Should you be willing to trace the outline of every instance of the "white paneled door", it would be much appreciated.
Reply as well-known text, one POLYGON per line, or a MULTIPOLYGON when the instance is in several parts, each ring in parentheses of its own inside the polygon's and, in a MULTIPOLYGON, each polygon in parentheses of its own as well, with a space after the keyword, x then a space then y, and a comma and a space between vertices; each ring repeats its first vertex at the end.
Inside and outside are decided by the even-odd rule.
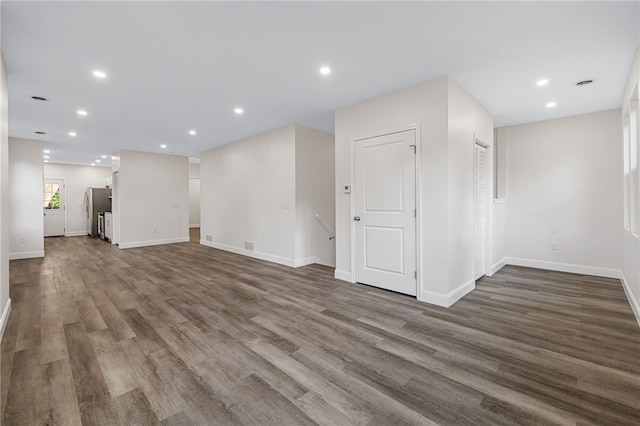
POLYGON ((475 236, 474 240, 475 264, 475 278, 476 280, 486 274, 486 237, 487 227, 486 223, 488 202, 487 197, 487 148, 475 143, 474 148, 474 230, 475 236))
POLYGON ((44 237, 61 236, 65 236, 65 196, 64 179, 45 179, 43 189, 43 203, 44 225, 44 237))
POLYGON ((357 282, 415 296, 417 292, 416 267, 416 165, 415 161, 416 137, 415 129, 355 141, 355 183, 354 187, 355 205, 355 270, 357 282))

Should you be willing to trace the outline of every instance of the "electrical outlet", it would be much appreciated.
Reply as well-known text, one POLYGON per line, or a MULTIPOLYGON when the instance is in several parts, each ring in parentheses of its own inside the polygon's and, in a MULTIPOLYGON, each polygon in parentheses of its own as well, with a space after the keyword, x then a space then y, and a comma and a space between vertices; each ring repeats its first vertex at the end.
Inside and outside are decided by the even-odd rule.
POLYGON ((254 242, 245 241, 244 246, 245 244, 245 249, 254 251, 254 246, 255 246, 254 242))
POLYGON ((211 242, 213 241, 213 235, 211 234, 206 234, 205 236, 205 240, 211 242))
POLYGON ((262 237, 262 241, 265 245, 267 242, 267 237, 265 236, 262 237))
POLYGON ((19 239, 19 243, 23 243, 22 244, 26 243, 26 237, 22 236, 24 237, 20 237, 19 239))
POLYGON ((556 242, 552 242, 551 247, 552 250, 558 250, 558 243, 556 242))
POLYGON ((152 231, 153 234, 157 233, 156 232, 156 228, 153 228, 152 231))

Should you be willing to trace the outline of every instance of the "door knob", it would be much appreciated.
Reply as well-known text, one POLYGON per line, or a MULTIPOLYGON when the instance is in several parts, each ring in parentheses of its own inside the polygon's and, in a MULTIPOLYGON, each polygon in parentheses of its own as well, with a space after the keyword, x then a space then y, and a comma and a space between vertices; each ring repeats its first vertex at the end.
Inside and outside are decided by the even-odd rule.
POLYGON ((358 216, 354 216, 354 221, 360 221, 360 217, 358 216))

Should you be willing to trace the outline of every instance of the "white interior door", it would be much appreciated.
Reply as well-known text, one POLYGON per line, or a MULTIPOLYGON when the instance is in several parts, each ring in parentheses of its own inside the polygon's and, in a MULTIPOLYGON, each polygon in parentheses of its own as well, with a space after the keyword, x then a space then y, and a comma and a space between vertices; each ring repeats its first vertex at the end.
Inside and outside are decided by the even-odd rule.
POLYGON ((487 148, 475 143, 474 148, 474 226, 475 278, 476 280, 486 274, 486 227, 488 201, 487 196, 487 148))
POLYGON ((401 132, 355 141, 355 180, 354 185, 355 207, 355 264, 356 281, 394 291, 415 296, 417 292, 416 279, 416 219, 415 184, 416 175, 415 154, 416 134, 414 129, 401 132))
POLYGON ((65 236, 65 191, 63 179, 45 179, 43 189, 43 202, 44 224, 44 237, 59 236, 65 236))

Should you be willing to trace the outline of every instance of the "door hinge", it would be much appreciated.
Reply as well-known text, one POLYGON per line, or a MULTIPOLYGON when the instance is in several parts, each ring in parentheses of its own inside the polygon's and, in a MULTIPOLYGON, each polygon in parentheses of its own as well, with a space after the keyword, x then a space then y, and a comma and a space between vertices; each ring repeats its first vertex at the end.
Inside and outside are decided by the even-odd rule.
POLYGON ((417 271, 414 271, 414 279, 417 279, 417 271))
POLYGON ((414 217, 417 217, 417 209, 414 209, 414 217))

